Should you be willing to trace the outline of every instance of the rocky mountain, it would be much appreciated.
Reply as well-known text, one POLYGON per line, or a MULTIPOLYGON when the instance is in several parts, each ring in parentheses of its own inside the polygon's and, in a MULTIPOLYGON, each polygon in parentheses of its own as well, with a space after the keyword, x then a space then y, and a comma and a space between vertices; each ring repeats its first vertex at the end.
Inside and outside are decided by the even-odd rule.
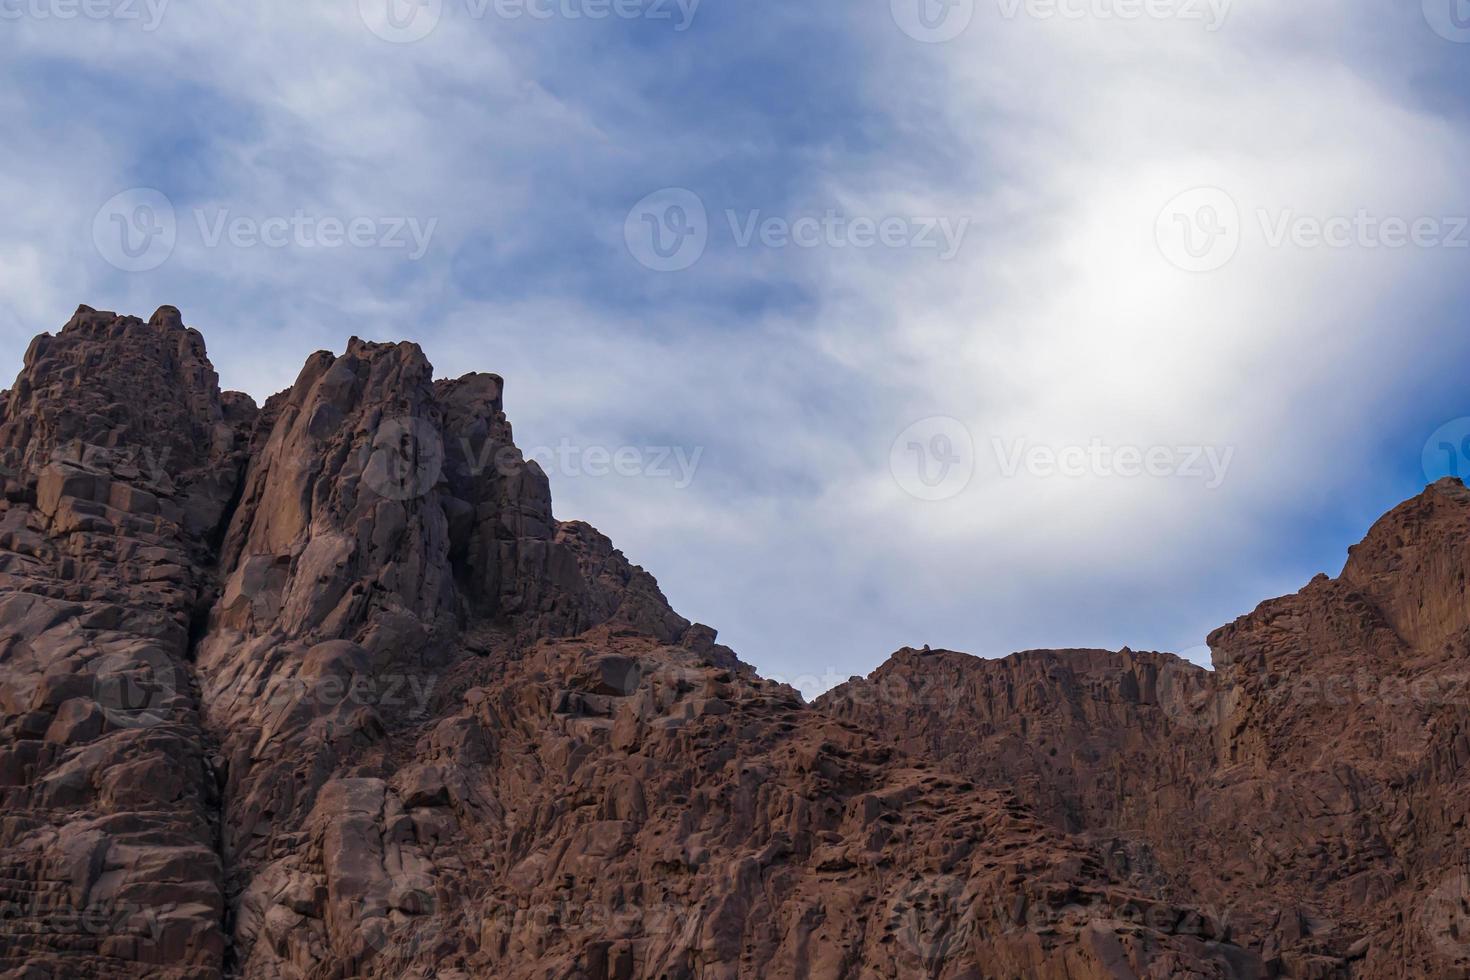
POLYGON ((350 341, 344 354, 313 354, 292 386, 264 403, 220 389, 201 337, 169 306, 147 321, 82 308, 58 334, 36 338, 0 412, 0 976, 24 978, 564 978, 568 980, 811 978, 1417 977, 1470 975, 1465 766, 1470 757, 1469 491, 1443 482, 1382 519, 1334 581, 1324 577, 1213 634, 1214 673, 1162 653, 1028 652, 1000 661, 909 649, 809 706, 672 610, 653 579, 590 526, 553 517, 548 477, 516 448, 496 375, 437 380, 418 346, 350 341))
POLYGON ((1318 577, 1298 594, 1270 601, 1209 637, 1215 670, 1209 673, 1167 654, 1089 651, 1031 652, 992 662, 959 654, 901 651, 868 679, 855 679, 818 700, 818 712, 890 735, 897 749, 985 785, 1008 785, 1036 817, 1104 854, 1111 873, 1145 884, 1150 893, 1199 908, 1260 957, 1264 975, 1298 977, 1456 977, 1470 975, 1470 601, 1470 490, 1445 479, 1383 517, 1351 554, 1339 578, 1318 577))

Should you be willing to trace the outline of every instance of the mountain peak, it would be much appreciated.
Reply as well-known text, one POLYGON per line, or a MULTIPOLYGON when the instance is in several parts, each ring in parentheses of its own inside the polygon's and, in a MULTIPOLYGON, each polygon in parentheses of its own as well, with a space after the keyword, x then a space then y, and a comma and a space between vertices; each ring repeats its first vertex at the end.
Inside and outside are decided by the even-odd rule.
POLYGON ((792 688, 759 677, 707 627, 677 615, 653 579, 589 524, 554 517, 548 476, 516 447, 497 374, 438 380, 418 344, 349 340, 344 351, 311 354, 292 386, 261 404, 220 389, 201 336, 170 306, 145 321, 83 307, 59 333, 38 336, 0 410, 0 449, 9 454, 0 514, 0 855, 4 869, 0 972, 29 977, 483 977, 604 979, 723 977, 1292 977, 1441 975, 1463 963, 1452 858, 1469 848, 1465 693, 1451 682, 1465 658, 1470 492, 1442 482, 1378 521, 1342 571, 1215 631, 1216 673, 1161 652, 1028 650, 997 661, 912 646, 808 706, 792 688))

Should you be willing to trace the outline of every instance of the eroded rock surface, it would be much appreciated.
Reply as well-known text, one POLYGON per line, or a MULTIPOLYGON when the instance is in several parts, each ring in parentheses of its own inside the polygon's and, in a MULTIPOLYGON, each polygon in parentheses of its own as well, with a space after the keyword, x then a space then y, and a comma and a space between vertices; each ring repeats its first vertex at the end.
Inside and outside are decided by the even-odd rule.
POLYGON ((183 327, 177 311, 164 307, 148 322, 82 308, 59 335, 36 338, 0 419, 0 447, 6 469, 4 510, 0 510, 0 969, 22 976, 113 976, 218 977, 224 963, 226 896, 217 844, 220 799, 190 657, 192 627, 212 599, 211 541, 232 496, 253 404, 243 396, 221 394, 198 333, 183 327))
POLYGON ((1470 972, 1470 778, 1470 611, 1465 592, 1470 560, 1470 490, 1446 479, 1387 514, 1354 549, 1339 578, 1320 576, 1299 593, 1271 601, 1211 635, 1213 674, 1162 654, 1084 652, 1019 654, 1000 662, 958 654, 902 651, 869 678, 851 681, 819 700, 818 709, 837 718, 896 733, 899 747, 982 783, 1010 785, 1039 816, 1108 852, 1110 869, 1170 899, 1187 900, 1230 927, 1235 940, 1259 955, 1271 975, 1325 977, 1454 977, 1470 972))
POLYGON ((351 341, 343 354, 313 354, 292 386, 262 405, 220 388, 199 336, 168 306, 147 322, 82 308, 59 334, 36 339, 14 388, 0 396, 0 802, 0 976, 215 978, 834 978, 1451 976, 1466 922, 1456 865, 1465 848, 1465 698, 1446 694, 1448 668, 1465 660, 1470 494, 1446 483, 1384 518, 1336 581, 1322 579, 1215 634, 1215 674, 1160 653, 1034 652, 995 662, 910 650, 810 707, 672 610, 654 580, 590 526, 553 517, 548 477, 516 449, 496 375, 437 380, 418 346, 351 341), (1410 704, 1325 705, 1302 694, 1315 677, 1352 673, 1442 685, 1410 704))

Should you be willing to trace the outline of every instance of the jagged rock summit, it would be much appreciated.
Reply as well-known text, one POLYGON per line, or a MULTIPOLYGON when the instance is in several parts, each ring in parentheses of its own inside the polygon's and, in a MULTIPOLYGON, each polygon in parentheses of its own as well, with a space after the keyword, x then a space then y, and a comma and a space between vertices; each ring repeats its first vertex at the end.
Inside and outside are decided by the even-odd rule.
POLYGON ((28 978, 632 978, 1332 977, 1452 976, 1470 965, 1465 899, 1467 694, 1452 683, 1469 643, 1470 492, 1444 482, 1384 518, 1344 569, 1215 633, 1213 674, 1165 654, 1041 651, 988 662, 949 652, 908 650, 810 706, 671 610, 654 580, 589 525, 554 518, 547 476, 516 449, 496 375, 437 380, 418 346, 350 341, 343 354, 312 354, 293 386, 264 403, 220 389, 201 337, 169 306, 146 321, 82 308, 58 334, 38 336, 0 410, 0 976, 28 978))

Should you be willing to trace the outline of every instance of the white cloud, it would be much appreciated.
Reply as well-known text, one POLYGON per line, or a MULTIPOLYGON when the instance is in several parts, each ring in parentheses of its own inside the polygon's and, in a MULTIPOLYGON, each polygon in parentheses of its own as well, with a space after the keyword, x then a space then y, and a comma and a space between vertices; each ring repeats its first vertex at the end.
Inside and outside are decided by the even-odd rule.
POLYGON ((100 50, 139 97, 132 114, 42 118, 16 94, 0 95, 0 123, 27 134, 0 169, 8 220, 0 229, 0 322, 12 371, 30 333, 57 327, 77 301, 139 313, 173 302, 206 334, 224 380, 261 397, 290 383, 306 353, 359 335, 419 339, 443 374, 488 369, 507 376, 509 412, 523 444, 678 445, 704 454, 687 490, 658 479, 553 479, 561 516, 589 518, 658 575, 682 612, 714 623, 746 658, 775 673, 841 676, 870 668, 898 644, 932 642, 992 654, 1026 646, 1088 644, 1185 647, 1321 557, 1317 540, 1282 558, 1280 529, 1335 488, 1359 481, 1397 404, 1447 366, 1413 339, 1435 334, 1466 254, 1447 249, 1305 249, 1269 246, 1255 212, 1413 217, 1470 213, 1462 178, 1466 132, 1415 102, 1415 46, 1439 42, 1378 12, 1241 0, 1216 32, 1187 21, 1008 20, 984 2, 965 35, 927 46, 902 35, 883 4, 804 9, 758 20, 746 64, 714 12, 668 49, 644 50, 586 23, 513 28, 451 16, 419 44, 388 45, 365 30, 353 4, 171 5, 156 35, 95 23, 90 47, 53 24, 18 24, 9 71, 94 72, 100 50), (704 193, 716 222, 727 206, 790 218, 837 209, 849 216, 970 219, 963 250, 950 262, 921 249, 740 249, 720 240, 691 272, 658 279, 622 253, 622 210, 657 187, 679 182, 704 193), (193 208, 253 217, 312 213, 438 218, 436 248, 419 264, 376 252, 206 248, 195 231, 193 208), (1031 444, 1233 448, 1226 479, 1001 476, 992 439, 1031 444), (119 189, 155 180, 179 185, 180 246, 159 272, 129 277, 107 269, 86 238, 96 206, 119 189), (912 422, 936 414, 964 421, 980 454, 967 491, 939 504, 911 499, 887 469, 893 439, 912 422), (811 135, 782 114, 803 91, 764 92, 755 66, 835 55, 850 72, 847 129, 752 177, 752 161, 811 135), (1157 215, 1173 196, 1199 185, 1225 189, 1243 215, 1239 251, 1222 269, 1190 274, 1171 265, 1154 240, 1157 215), (454 261, 463 243, 483 231, 491 237, 486 296, 471 296, 454 261), (723 86, 729 117, 701 121, 680 95, 702 84, 723 86), (811 302, 747 308, 731 297, 793 283, 811 302), (150 100, 165 91, 184 101, 170 126, 150 100), (1392 33, 1370 60, 1362 39, 1392 33))

